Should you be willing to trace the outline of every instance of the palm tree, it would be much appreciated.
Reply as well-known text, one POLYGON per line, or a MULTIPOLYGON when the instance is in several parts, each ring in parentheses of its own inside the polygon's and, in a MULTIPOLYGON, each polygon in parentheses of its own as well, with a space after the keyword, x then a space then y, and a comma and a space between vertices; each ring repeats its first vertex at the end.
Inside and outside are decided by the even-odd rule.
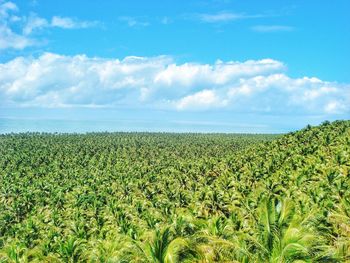
POLYGON ((349 198, 345 198, 341 200, 341 201, 330 214, 329 218, 334 230, 333 229, 333 234, 332 238, 333 242, 333 246, 329 246, 329 253, 339 260, 345 262, 350 261, 350 238, 349 240, 350 232, 350 196, 349 198))
POLYGON ((66 241, 62 242, 59 247, 58 253, 61 259, 65 261, 66 262, 75 263, 73 262, 78 262, 80 258, 83 253, 85 246, 85 241, 78 239, 75 237, 68 237, 66 241))
POLYGON ((19 243, 14 243, 5 247, 0 250, 0 262, 4 262, 15 263, 25 262, 27 259, 27 252, 28 252, 25 247, 19 243))
POLYGON ((132 247, 126 249, 120 259, 123 262, 145 262, 170 263, 193 259, 199 256, 197 254, 190 246, 190 244, 185 238, 179 237, 175 237, 173 231, 168 227, 161 231, 157 230, 154 233, 151 237, 146 237, 147 241, 145 242, 140 242, 134 241, 132 247))
POLYGON ((316 248, 319 242, 315 242, 320 239, 320 238, 309 223, 311 219, 308 217, 303 218, 295 212, 294 206, 291 200, 287 198, 280 200, 271 196, 263 199, 259 207, 259 218, 257 224, 258 231, 253 236, 252 240, 255 245, 255 249, 258 256, 259 261, 266 262, 285 262, 299 260, 309 261, 313 257, 312 253, 316 248))
POLYGON ((116 236, 117 237, 113 240, 103 240, 95 241, 90 243, 87 250, 85 252, 85 258, 89 259, 88 260, 88 262, 94 263, 95 262, 103 263, 118 262, 119 258, 121 255, 122 250, 124 249, 129 245, 128 241, 120 237, 116 236))

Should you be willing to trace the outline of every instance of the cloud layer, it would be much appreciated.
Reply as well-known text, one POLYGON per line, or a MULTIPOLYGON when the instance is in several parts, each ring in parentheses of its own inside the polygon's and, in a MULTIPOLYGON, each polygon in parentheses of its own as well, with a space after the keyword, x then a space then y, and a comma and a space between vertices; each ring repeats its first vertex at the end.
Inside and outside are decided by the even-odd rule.
POLYGON ((0 64, 0 104, 6 106, 69 107, 100 107, 165 109, 179 111, 194 111, 222 109, 234 112, 257 112, 285 114, 291 113, 310 114, 345 114, 350 112, 350 85, 324 81, 314 77, 290 78, 286 73, 286 66, 281 62, 272 59, 252 60, 242 62, 232 61, 224 62, 219 60, 212 64, 188 63, 178 64, 169 56, 149 57, 127 57, 122 60, 114 59, 90 58, 84 55, 66 56, 50 53, 45 53, 36 58, 30 57, 19 57, 6 63, 0 64))

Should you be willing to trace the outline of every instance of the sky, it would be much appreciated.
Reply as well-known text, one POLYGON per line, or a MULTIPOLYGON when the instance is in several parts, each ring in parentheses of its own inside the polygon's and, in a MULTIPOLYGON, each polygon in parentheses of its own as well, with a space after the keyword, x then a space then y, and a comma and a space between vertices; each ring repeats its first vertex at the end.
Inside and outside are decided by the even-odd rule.
POLYGON ((0 132, 43 131, 73 132, 104 131, 235 132, 266 133, 281 133, 299 129, 308 124, 317 125, 325 120, 350 119, 350 2, 346 0, 322 1, 311 0, 277 1, 239 0, 137 1, 98 1, 68 0, 54 1, 32 0, 10 1, 0 0, 0 132))

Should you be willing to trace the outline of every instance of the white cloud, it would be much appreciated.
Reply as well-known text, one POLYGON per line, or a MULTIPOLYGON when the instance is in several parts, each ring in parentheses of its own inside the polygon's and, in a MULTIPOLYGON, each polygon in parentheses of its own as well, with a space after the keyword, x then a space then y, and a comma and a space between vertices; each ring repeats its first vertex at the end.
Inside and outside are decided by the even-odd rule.
POLYGON ((241 77, 253 76, 259 74, 264 74, 283 70, 285 66, 281 62, 269 59, 263 59, 265 60, 254 61, 250 60, 242 63, 231 61, 226 63, 219 61, 212 65, 206 64, 196 64, 186 63, 181 65, 171 64, 166 67, 166 69, 158 73, 155 78, 156 83, 169 86, 176 85, 189 86, 205 84, 216 85, 223 85, 228 83, 234 79, 241 77))
POLYGON ((11 48, 16 49, 23 49, 29 46, 35 45, 35 41, 22 35, 16 33, 12 31, 9 27, 2 25, 0 25, 0 50, 3 49, 7 49, 11 48))
POLYGON ((349 112, 349 104, 343 104, 345 103, 338 100, 332 100, 328 102, 327 102, 324 108, 324 111, 329 114, 335 114, 345 112, 349 112))
POLYGON ((198 17, 200 21, 208 23, 226 22, 241 19, 246 17, 245 15, 228 12, 219 12, 221 13, 211 14, 199 14, 198 17))
POLYGON ((0 104, 10 106, 67 107, 113 107, 169 109, 186 111, 191 110, 207 110, 219 108, 236 112, 257 112, 284 113, 317 114, 331 114, 350 113, 350 85, 324 81, 314 77, 292 78, 286 75, 286 69, 283 63, 272 59, 252 60, 243 62, 233 61, 224 62, 219 60, 212 64, 188 63, 178 64, 169 56, 150 57, 127 57, 121 60, 116 59, 91 58, 84 55, 70 56, 64 56, 50 53, 46 53, 36 58, 30 57, 19 57, 6 63, 0 64, 0 104))
POLYGON ((37 15, 33 14, 32 14, 27 18, 27 22, 23 28, 23 31, 24 35, 30 35, 33 31, 37 29, 41 29, 49 26, 49 24, 46 19, 38 17, 37 15))
POLYGON ((203 90, 198 92, 191 95, 189 95, 183 98, 176 102, 175 103, 176 108, 180 110, 190 109, 191 110, 202 109, 215 108, 224 106, 227 104, 227 100, 221 100, 213 90, 203 90))
POLYGON ((266 15, 259 14, 251 15, 243 13, 237 13, 226 11, 220 11, 222 12, 212 13, 207 13, 195 14, 190 16, 191 18, 199 21, 205 23, 221 23, 230 22, 243 19, 252 19, 266 17, 266 15))
POLYGON ((27 37, 15 32, 11 27, 11 23, 17 22, 19 18, 12 14, 18 11, 18 8, 14 3, 10 2, 0 2, 0 50, 9 49, 9 48, 16 49, 23 49, 34 44, 36 42, 31 39, 27 37))
POLYGON ((71 29, 86 28, 93 27, 99 24, 97 21, 81 21, 77 20, 67 17, 54 16, 53 18, 52 16, 51 25, 53 27, 57 27, 67 29, 71 29))
POLYGON ((39 41, 30 36, 34 31, 46 28, 50 28, 57 27, 67 29, 89 28, 100 24, 96 21, 80 21, 72 18, 55 16, 49 21, 33 13, 28 16, 19 16, 15 14, 20 9, 12 2, 0 2, 0 50, 9 49, 23 49, 30 46, 36 45, 39 41))
POLYGON ((12 11, 18 11, 18 7, 12 2, 7 2, 1 3, 0 1, 0 18, 5 18, 9 17, 9 12, 12 11))
POLYGON ((54 16, 52 19, 51 25, 55 27, 58 27, 70 29, 75 27, 76 25, 76 23, 70 18, 61 17, 57 16, 54 16))
POLYGON ((275 32, 285 32, 292 31, 296 28, 290 26, 280 25, 256 25, 258 26, 253 26, 251 29, 254 31, 262 33, 275 32))
POLYGON ((50 22, 47 20, 43 18, 39 17, 35 14, 32 14, 26 19, 27 21, 23 29, 23 33, 26 35, 30 35, 33 31, 38 30, 45 28, 53 28, 72 29, 87 28, 96 26, 99 23, 96 21, 81 21, 77 20, 67 17, 53 16, 50 22))
POLYGON ((119 17, 119 20, 126 23, 129 27, 145 27, 150 25, 150 23, 146 21, 141 21, 139 18, 127 16, 123 16, 119 17))

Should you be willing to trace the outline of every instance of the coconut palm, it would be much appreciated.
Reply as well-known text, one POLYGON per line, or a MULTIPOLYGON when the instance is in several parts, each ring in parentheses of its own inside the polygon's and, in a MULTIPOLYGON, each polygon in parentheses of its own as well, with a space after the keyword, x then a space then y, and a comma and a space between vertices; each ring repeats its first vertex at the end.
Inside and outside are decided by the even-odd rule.
POLYGON ((350 172, 350 121, 336 121, 282 135, 204 134, 102 133, 76 134, 51 134, 29 133, 0 135, 0 262, 198 262, 350 262, 349 226, 350 172))

